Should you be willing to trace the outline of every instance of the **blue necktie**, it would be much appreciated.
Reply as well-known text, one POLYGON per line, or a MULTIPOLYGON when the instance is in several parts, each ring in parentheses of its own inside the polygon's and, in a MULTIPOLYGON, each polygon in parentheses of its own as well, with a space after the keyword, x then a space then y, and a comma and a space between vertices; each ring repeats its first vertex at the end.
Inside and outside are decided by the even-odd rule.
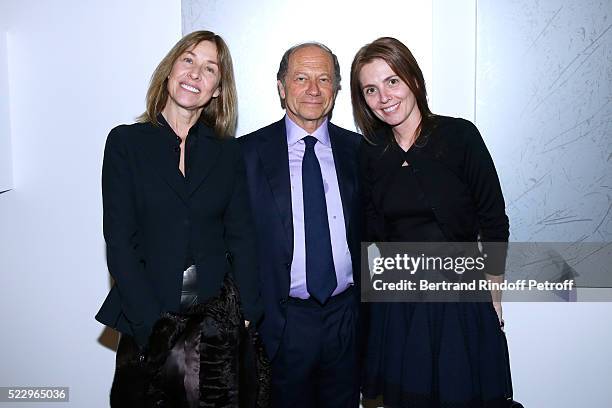
POLYGON ((311 297, 323 305, 329 299, 337 285, 336 275, 334 267, 326 201, 321 169, 314 150, 317 139, 312 136, 306 136, 304 140, 306 147, 302 163, 302 172, 304 215, 306 258, 306 277, 307 289, 311 297))

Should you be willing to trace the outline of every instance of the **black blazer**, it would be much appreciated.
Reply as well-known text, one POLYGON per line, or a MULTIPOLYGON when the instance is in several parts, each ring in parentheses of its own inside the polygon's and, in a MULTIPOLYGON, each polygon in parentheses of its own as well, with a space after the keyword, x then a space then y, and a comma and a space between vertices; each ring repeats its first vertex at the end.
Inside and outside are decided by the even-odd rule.
POLYGON ((200 123, 196 133, 198 146, 186 182, 178 169, 176 154, 168 144, 168 125, 155 126, 150 123, 119 126, 111 131, 106 142, 102 174, 104 218, 104 236, 106 241, 108 269, 115 283, 96 317, 98 321, 123 333, 133 335, 141 346, 146 344, 151 328, 162 312, 179 310, 183 272, 188 249, 198 269, 198 288, 201 301, 218 294, 225 274, 232 268, 228 260, 231 253, 234 276, 240 292, 245 319, 257 321, 263 312, 259 293, 256 265, 255 238, 246 186, 244 162, 236 139, 219 139, 212 130, 200 123))
MULTIPOLYGON (((257 232, 262 294, 264 301, 265 313, 260 329, 268 354, 272 359, 275 355, 285 326, 286 303, 289 295, 290 283, 290 268, 293 256, 293 230, 288 149, 284 118, 247 136, 239 137, 246 163, 248 186, 257 232)), ((361 137, 357 134, 328 123, 328 128, 339 185, 346 227, 346 235, 352 261, 354 283, 359 284, 360 238, 360 208, 358 174, 358 151, 361 137)))
MULTIPOLYGON (((499 181, 492 159, 480 134, 475 126, 467 120, 436 115, 432 132, 416 141, 421 145, 411 164, 415 172, 415 176, 429 203, 439 226, 448 241, 461 242, 475 242, 479 237, 482 242, 508 242, 509 224, 505 211, 505 205, 499 181)), ((383 130, 375 137, 374 146, 364 141, 360 150, 360 169, 363 183, 362 188, 366 230, 364 242, 386 241, 384 216, 381 209, 387 187, 400 169, 404 159, 403 152, 390 135, 390 130, 383 130)), ((503 264, 505 257, 505 245, 489 246, 491 262, 487 265, 487 273, 496 274, 503 273, 503 264)))

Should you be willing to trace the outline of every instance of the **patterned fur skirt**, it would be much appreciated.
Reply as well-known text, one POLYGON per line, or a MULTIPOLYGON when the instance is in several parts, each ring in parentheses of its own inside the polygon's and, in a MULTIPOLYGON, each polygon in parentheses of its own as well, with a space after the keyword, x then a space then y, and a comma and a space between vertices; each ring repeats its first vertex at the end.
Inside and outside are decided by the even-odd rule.
POLYGON ((260 338, 253 326, 246 328, 239 306, 239 296, 232 278, 227 275, 220 295, 204 303, 193 306, 184 313, 166 313, 154 326, 146 353, 142 356, 132 336, 122 335, 117 353, 116 371, 111 391, 111 407, 172 407, 263 408, 269 406, 270 392, 270 367, 260 338))

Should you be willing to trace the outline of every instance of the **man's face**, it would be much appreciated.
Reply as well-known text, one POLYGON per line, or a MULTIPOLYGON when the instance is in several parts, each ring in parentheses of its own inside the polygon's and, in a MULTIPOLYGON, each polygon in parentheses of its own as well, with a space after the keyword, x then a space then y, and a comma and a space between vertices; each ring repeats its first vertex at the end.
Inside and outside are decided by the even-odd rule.
POLYGON ((288 68, 284 83, 278 80, 279 94, 285 103, 287 115, 298 125, 309 133, 314 132, 323 122, 333 107, 335 93, 333 80, 334 76, 334 69, 332 57, 327 51, 315 46, 306 46, 293 52, 289 59, 288 68))

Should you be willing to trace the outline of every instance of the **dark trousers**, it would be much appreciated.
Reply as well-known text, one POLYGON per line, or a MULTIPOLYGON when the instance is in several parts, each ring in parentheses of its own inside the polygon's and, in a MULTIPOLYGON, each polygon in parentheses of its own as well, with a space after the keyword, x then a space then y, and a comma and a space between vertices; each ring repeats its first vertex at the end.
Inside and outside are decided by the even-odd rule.
POLYGON ((357 337, 358 311, 358 300, 354 290, 350 289, 343 293, 333 297, 323 307, 312 299, 304 300, 290 298, 287 303, 286 325, 278 352, 272 363, 272 408, 351 408, 359 406, 359 377, 357 337))

